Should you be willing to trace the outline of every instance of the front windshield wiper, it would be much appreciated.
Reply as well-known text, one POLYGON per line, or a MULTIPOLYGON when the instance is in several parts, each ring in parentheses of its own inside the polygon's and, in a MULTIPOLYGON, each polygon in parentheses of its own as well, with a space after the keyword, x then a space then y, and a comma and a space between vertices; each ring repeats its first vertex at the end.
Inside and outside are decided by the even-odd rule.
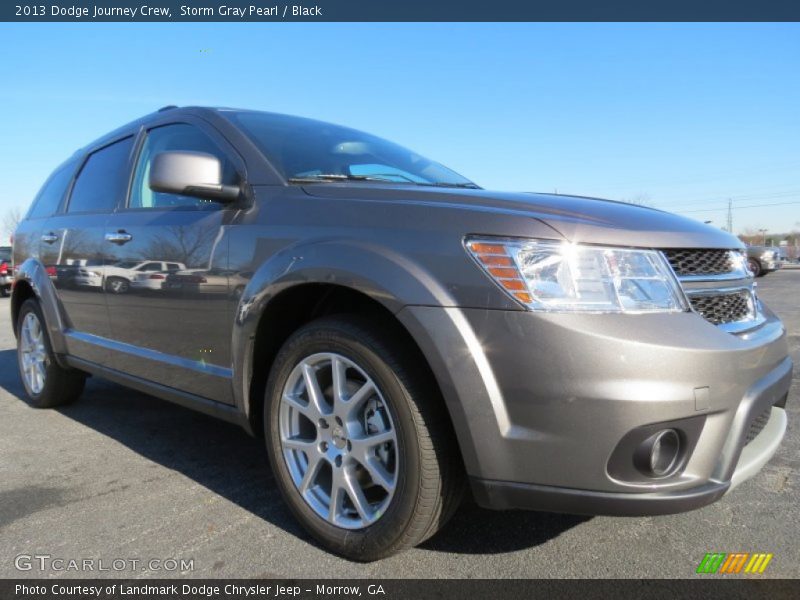
POLYGON ((471 182, 459 183, 435 182, 431 182, 429 183, 420 183, 417 185, 436 187, 460 188, 465 189, 482 189, 478 185, 471 182))
POLYGON ((418 182, 399 174, 347 175, 349 174, 310 174, 292 177, 288 179, 288 183, 311 183, 345 181, 359 181, 389 183, 400 184, 410 184, 422 186, 462 188, 467 189, 482 189, 472 182, 458 183, 436 182, 418 182), (392 177, 399 177, 405 181, 398 181, 392 177))
POLYGON ((307 175, 292 177, 288 179, 288 182, 293 183, 307 183, 314 182, 337 181, 371 181, 397 183, 392 180, 374 176, 358 175, 332 174, 314 174, 312 175, 307 175))

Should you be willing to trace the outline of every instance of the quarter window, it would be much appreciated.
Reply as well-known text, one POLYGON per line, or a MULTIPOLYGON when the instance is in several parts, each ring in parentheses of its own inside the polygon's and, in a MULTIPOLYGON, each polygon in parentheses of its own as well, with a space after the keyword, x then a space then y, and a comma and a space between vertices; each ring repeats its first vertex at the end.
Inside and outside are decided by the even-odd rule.
POLYGON ((91 154, 81 170, 73 187, 68 207, 68 213, 93 212, 110 212, 116 207, 118 199, 124 195, 127 186, 129 173, 128 166, 133 143, 133 137, 129 137, 105 147, 91 154))
POLYGON ((73 162, 55 171, 45 183, 41 190, 34 201, 28 217, 32 219, 35 218, 48 217, 55 213, 58 209, 71 180, 76 166, 73 162))

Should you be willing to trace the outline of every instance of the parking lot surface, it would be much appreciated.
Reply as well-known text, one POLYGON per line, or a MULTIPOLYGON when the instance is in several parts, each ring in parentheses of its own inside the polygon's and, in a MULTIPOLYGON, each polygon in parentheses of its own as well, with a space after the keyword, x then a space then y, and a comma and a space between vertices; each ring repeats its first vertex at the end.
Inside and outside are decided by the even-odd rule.
MULTIPOLYGON (((762 472, 714 505, 686 514, 643 518, 582 517, 534 512, 491 512, 467 501, 444 530, 421 547, 371 565, 354 563, 329 554, 315 546, 284 506, 270 472, 261 441, 250 438, 239 428, 98 379, 90 379, 80 402, 60 410, 34 410, 25 401, 17 370, 8 299, 0 299, 0 577, 327 577, 514 578, 537 577, 696 577, 695 570, 706 552, 769 552, 775 555, 763 577, 800 577, 800 504, 798 498, 800 438, 798 366, 788 404, 789 433, 781 449, 762 472), (95 571, 62 570, 33 560, 30 571, 17 569, 32 563, 19 555, 93 561, 95 571), (124 570, 114 571, 114 561, 125 561, 124 570), (191 561, 191 568, 180 569, 180 560, 191 561)), ((786 322, 794 364, 800 363, 800 270, 783 270, 758 280, 760 295, 786 322)))

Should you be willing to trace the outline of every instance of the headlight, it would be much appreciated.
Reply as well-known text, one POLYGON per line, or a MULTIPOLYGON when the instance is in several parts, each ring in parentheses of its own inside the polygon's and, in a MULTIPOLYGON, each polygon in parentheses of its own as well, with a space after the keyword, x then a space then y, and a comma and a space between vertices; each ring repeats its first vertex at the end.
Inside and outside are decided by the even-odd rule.
POLYGON ((508 293, 530 310, 615 313, 680 312, 687 310, 686 301, 679 284, 664 256, 659 251, 582 245, 545 240, 515 240, 469 239, 465 242, 468 250, 490 277, 508 293))

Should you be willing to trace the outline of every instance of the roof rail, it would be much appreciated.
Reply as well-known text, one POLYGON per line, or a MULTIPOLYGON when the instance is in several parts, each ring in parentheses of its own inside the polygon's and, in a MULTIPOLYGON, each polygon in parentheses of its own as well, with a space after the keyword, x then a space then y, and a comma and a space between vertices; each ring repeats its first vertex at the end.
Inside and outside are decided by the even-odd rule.
POLYGON ((178 106, 174 105, 168 105, 158 109, 157 113, 158 112, 163 112, 174 109, 178 108, 178 106))

